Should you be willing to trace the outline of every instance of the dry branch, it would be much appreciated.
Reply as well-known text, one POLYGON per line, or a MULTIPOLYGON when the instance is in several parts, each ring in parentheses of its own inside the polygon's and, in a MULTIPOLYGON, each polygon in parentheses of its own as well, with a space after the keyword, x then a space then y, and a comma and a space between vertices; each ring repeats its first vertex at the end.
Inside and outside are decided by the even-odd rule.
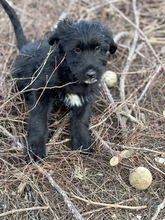
POLYGON ((163 200, 158 206, 154 215, 151 220, 154 220, 159 219, 157 218, 161 210, 165 208, 165 197, 163 200))
MULTIPOLYGON (((122 102, 125 102, 125 84, 126 76, 125 72, 126 73, 129 71, 133 58, 135 52, 138 39, 138 37, 139 35, 137 30, 135 30, 134 35, 133 41, 129 51, 129 55, 128 55, 126 64, 123 70, 123 73, 125 73, 121 75, 120 80, 120 97, 122 102)), ((136 0, 133 0, 133 9, 135 20, 136 25, 139 29, 139 13, 136 6, 136 0)), ((126 108, 125 110, 127 110, 126 108)))
MULTIPOLYGON (((129 51, 129 55, 128 55, 126 63, 120 78, 120 86, 119 84, 120 90, 120 97, 123 104, 124 111, 129 114, 130 114, 130 112, 126 104, 125 89, 126 74, 124 73, 128 73, 129 70, 131 65, 136 48, 139 34, 138 33, 138 32, 135 28, 134 35, 134 36, 132 44, 129 51)), ((127 137, 127 128, 126 124, 127 118, 123 117, 120 118, 118 114, 118 116, 119 120, 123 135, 123 138, 126 139, 127 137)), ((139 28, 139 13, 137 9, 136 2, 136 0, 133 0, 132 2, 134 15, 135 19, 136 26, 139 28)))
POLYGON ((120 146, 124 149, 130 149, 142 151, 150 152, 155 154, 164 155, 165 157, 165 152, 157 151, 150 149, 145 148, 141 148, 130 146, 131 147, 127 146, 120 146))
POLYGON ((4 217, 5 216, 10 215, 21 212, 24 212, 38 210, 46 210, 50 207, 46 206, 39 207, 41 206, 37 207, 32 207, 28 208, 14 209, 10 211, 5 212, 0 214, 0 217, 4 217))
MULTIPOLYGON (((122 102, 124 106, 124 110, 127 114, 131 115, 130 114, 129 110, 125 102, 125 87, 126 73, 129 71, 133 58, 135 52, 138 39, 138 31, 136 30, 135 29, 133 41, 129 51, 129 54, 127 58, 127 61, 123 70, 123 74, 121 74, 120 81, 120 97, 122 102)), ((126 122, 126 118, 121 116, 119 111, 117 109, 116 114, 121 127, 123 133, 123 137, 126 138, 127 136, 126 132, 127 130, 126 122)), ((135 20, 136 25, 139 29, 139 13, 136 6, 136 0, 133 0, 133 9, 135 20)), ((106 94, 107 94, 108 98, 112 104, 113 108, 116 108, 116 106, 113 98, 105 83, 103 83, 103 87, 106 94)), ((117 41, 119 37, 116 37, 117 41)), ((122 34, 120 37, 123 36, 122 34)))
MULTIPOLYGON (((116 54, 107 67, 113 71, 122 74, 126 77, 124 85, 125 99, 121 101, 118 84, 110 89, 103 85, 104 91, 96 102, 93 113, 90 130, 94 138, 94 142, 98 151, 90 156, 86 157, 76 153, 68 155, 69 125, 64 119, 60 120, 62 112, 56 112, 50 120, 50 141, 47 146, 51 145, 48 149, 48 156, 40 167, 45 168, 65 192, 71 201, 85 219, 115 218, 120 220, 125 216, 136 218, 160 219, 164 219, 164 198, 160 195, 164 195, 164 166, 155 161, 155 157, 165 157, 164 146, 165 135, 164 130, 164 118, 163 114, 164 108, 165 81, 163 69, 165 63, 164 30, 164 0, 156 1, 137 1, 140 14, 140 27, 137 26, 132 5, 133 1, 125 1, 111 0, 97 1, 60 0, 42 1, 38 0, 18 1, 10 0, 15 2, 14 6, 20 19, 28 39, 35 39, 48 33, 52 29, 55 22, 69 16, 76 20, 83 19, 89 20, 98 19, 112 28, 115 34, 114 39, 119 48, 116 54), (154 176, 153 183, 146 193, 135 191, 126 184, 129 169, 140 165, 149 166, 154 176), (110 167, 109 163, 110 157, 125 149, 135 150, 135 154, 115 168, 110 167), (135 31, 138 31, 139 38, 130 64, 128 58, 133 42, 135 31), (73 177, 74 170, 77 166, 88 171, 82 180, 73 177), (147 209, 137 211, 116 207, 116 203, 120 205, 136 206, 147 205, 147 209), (128 138, 122 140, 119 125, 126 120, 128 138), (105 200, 110 196, 116 201, 111 207, 103 205, 113 200, 105 200), (71 196, 72 192, 86 200, 84 202, 71 196), (59 172, 64 181, 59 182, 59 172), (132 201, 126 198, 131 198, 132 192, 134 195, 132 201), (142 194, 145 202, 141 203, 142 194), (154 193, 159 188, 159 194, 154 193), (142 114, 146 116, 142 121, 142 114), (60 122, 55 124, 53 120, 60 122), (90 198, 94 204, 90 203, 90 198)), ((22 130, 22 121, 24 117, 20 112, 23 107, 23 102, 18 96, 21 92, 13 93, 13 81, 8 77, 16 51, 14 34, 9 20, 5 12, 1 8, 0 25, 0 34, 1 38, 0 47, 1 54, 0 59, 0 83, 1 87, 0 96, 0 153, 0 198, 1 202, 0 207, 1 219, 5 220, 10 219, 14 220, 35 219, 49 220, 50 218, 59 219, 75 218, 66 204, 64 197, 59 194, 45 175, 38 171, 33 164, 26 165, 11 147, 17 146, 18 152, 22 150, 23 144, 12 130, 16 128, 19 135, 25 136, 25 130, 22 130), (32 210, 40 206, 47 207, 49 209, 37 210, 32 210), (30 185, 30 191, 27 190, 30 185)), ((53 89, 58 87, 49 87, 45 84, 41 89, 53 89)), ((25 88, 30 92, 30 88, 25 88)))
POLYGON ((79 212, 75 207, 69 198, 66 193, 53 179, 47 171, 40 166, 36 164, 37 169, 38 167, 39 172, 41 172, 48 180, 53 188, 63 197, 64 201, 69 209, 72 213, 76 219, 80 220, 84 220, 84 219, 79 212))
POLYGON ((154 49, 149 41, 147 37, 141 29, 135 24, 126 16, 125 17, 124 13, 115 6, 113 5, 115 4, 110 3, 110 6, 117 12, 128 22, 136 29, 138 30, 138 31, 144 39, 146 43, 152 52, 155 57, 157 61, 161 66, 164 70, 165 72, 165 67, 162 63, 162 62, 159 58, 154 49))
POLYGON ((102 84, 104 91, 108 98, 110 102, 111 103, 114 110, 116 109, 117 110, 115 111, 118 121, 123 129, 123 127, 124 127, 122 118, 118 109, 115 108, 117 108, 117 107, 112 95, 111 95, 110 91, 107 86, 105 82, 103 80, 102 84))
POLYGON ((96 131, 95 132, 93 128, 93 131, 96 136, 101 142, 103 146, 106 151, 110 152, 110 153, 113 157, 116 153, 116 151, 111 148, 112 147, 108 145, 96 131))
POLYGON ((156 70, 155 72, 150 78, 143 91, 142 92, 142 93, 138 99, 138 102, 140 102, 143 98, 150 86, 153 82, 156 77, 160 72, 162 68, 160 65, 159 65, 156 70))
POLYGON ((73 194, 72 195, 73 197, 86 203, 88 204, 86 205, 90 205, 103 206, 107 208, 113 208, 118 209, 116 208, 123 209, 138 210, 146 209, 148 207, 146 206, 131 206, 121 205, 117 203, 115 204, 104 203, 96 202, 82 198, 73 194))
POLYGON ((0 130, 4 135, 8 137, 15 143, 16 143, 16 144, 19 148, 23 148, 23 146, 20 142, 16 140, 16 137, 11 134, 7 129, 0 125, 0 130))

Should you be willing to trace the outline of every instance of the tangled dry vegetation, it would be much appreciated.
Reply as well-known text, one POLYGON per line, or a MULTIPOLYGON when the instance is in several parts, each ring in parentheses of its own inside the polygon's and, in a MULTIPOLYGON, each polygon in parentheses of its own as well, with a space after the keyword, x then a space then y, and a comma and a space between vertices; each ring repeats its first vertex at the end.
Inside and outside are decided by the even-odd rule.
POLYGON ((137 1, 117 0, 108 1, 98 0, 82 1, 72 0, 25 0, 12 0, 13 5, 19 16, 25 32, 29 39, 34 39, 45 35, 51 30, 59 18, 70 17, 77 19, 98 19, 112 27, 118 46, 117 54, 109 58, 108 69, 117 73, 118 79, 117 85, 110 89, 103 83, 100 96, 95 104, 91 121, 91 134, 96 151, 90 157, 69 150, 69 136, 68 115, 60 112, 52 113, 49 128, 51 137, 47 145, 48 156, 42 164, 25 164, 22 155, 22 148, 26 135, 26 113, 23 101, 13 88, 13 84, 10 74, 11 66, 16 55, 15 38, 11 24, 5 12, 0 7, 0 145, 0 219, 7 220, 26 220, 31 219, 52 220, 58 219, 62 220, 77 219, 104 220, 161 220, 165 219, 165 165, 159 161, 165 157, 165 117, 163 113, 165 107, 165 0, 141 0, 137 1), (153 181, 150 187, 144 191, 137 191, 129 183, 128 177, 131 170, 139 166, 143 166, 149 169, 153 176, 153 181), (119 155, 122 150, 127 150, 132 153, 120 161, 116 166, 110 166, 109 162, 112 156, 119 155))

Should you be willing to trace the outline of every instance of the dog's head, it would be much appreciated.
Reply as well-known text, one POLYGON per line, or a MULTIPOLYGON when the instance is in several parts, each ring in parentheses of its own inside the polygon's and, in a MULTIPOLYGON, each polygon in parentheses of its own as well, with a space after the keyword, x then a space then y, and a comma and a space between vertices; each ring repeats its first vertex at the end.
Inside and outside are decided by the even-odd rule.
POLYGON ((111 54, 115 53, 117 47, 113 39, 113 35, 111 30, 107 27, 98 22, 94 21, 84 21, 84 20, 76 22, 68 19, 63 19, 65 20, 60 21, 57 27, 53 33, 49 37, 48 41, 50 45, 56 44, 59 48, 59 51, 66 56, 66 61, 71 72, 74 76, 80 83, 84 83, 91 84, 96 82, 100 80, 103 72, 107 63, 107 53, 110 52, 111 54))

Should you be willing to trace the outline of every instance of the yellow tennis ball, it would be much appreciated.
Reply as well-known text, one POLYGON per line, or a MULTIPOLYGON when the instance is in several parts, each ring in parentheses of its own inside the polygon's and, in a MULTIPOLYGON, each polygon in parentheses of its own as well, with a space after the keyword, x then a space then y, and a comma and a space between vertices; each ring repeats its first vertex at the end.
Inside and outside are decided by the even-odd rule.
POLYGON ((106 71, 103 75, 103 77, 107 86, 110 88, 116 85, 117 81, 117 74, 115 72, 111 71, 107 70, 109 71, 106 71))
POLYGON ((152 181, 152 175, 151 173, 147 168, 143 167, 138 167, 136 168, 130 172, 129 177, 130 184, 136 189, 139 190, 144 190, 146 189, 151 185, 152 181))

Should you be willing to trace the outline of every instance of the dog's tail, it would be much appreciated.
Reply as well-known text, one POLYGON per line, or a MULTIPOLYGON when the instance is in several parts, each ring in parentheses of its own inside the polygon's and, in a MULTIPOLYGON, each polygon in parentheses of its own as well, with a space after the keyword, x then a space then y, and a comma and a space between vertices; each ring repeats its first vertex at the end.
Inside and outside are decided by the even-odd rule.
POLYGON ((17 43, 17 48, 20 50, 27 42, 26 38, 23 31, 21 24, 17 15, 14 9, 10 6, 6 0, 0 0, 0 2, 3 7, 5 11, 8 15, 13 26, 16 37, 17 43))

